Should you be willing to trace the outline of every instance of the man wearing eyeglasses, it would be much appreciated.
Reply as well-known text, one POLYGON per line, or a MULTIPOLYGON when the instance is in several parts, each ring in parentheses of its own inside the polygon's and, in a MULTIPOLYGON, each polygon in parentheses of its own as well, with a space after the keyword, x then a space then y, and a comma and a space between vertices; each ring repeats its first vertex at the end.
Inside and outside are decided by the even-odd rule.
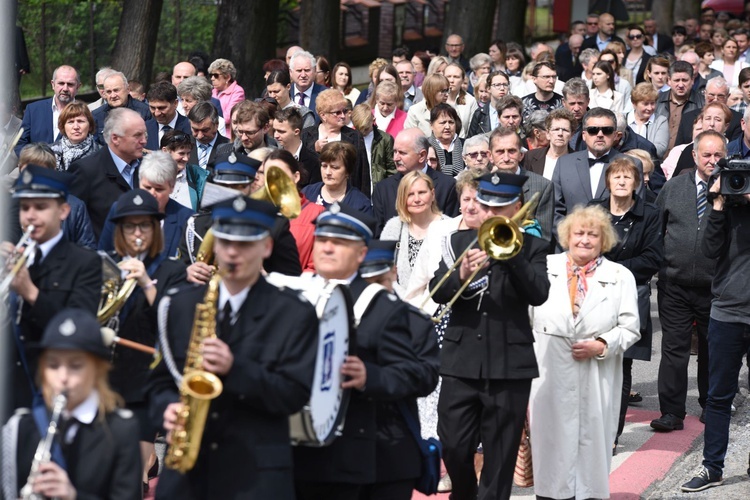
POLYGON ((103 84, 105 79, 112 74, 117 71, 109 67, 103 67, 97 72, 95 76, 96 88, 100 96, 100 98, 93 102, 88 105, 89 109, 93 112, 102 106, 106 103, 103 84))
POLYGON ((468 138, 479 134, 488 134, 500 125, 498 110, 498 106, 502 98, 509 94, 510 86, 508 76, 504 72, 496 71, 487 76, 489 84, 488 87, 490 94, 490 106, 479 107, 474 113, 469 129, 468 138))
POLYGON ((396 67, 404 94, 404 105, 403 109, 406 113, 410 106, 419 102, 424 99, 422 90, 414 85, 414 80, 416 72, 413 65, 409 59, 400 61, 396 65, 396 67))
POLYGON ((532 71, 532 78, 536 88, 535 92, 525 96, 522 100, 524 106, 523 113, 523 119, 526 120, 532 112, 539 110, 550 112, 563 106, 562 96, 554 92, 555 84, 557 78, 557 74, 554 63, 543 61, 536 64, 532 71))
MULTIPOLYGON (((625 42, 615 34, 615 19, 611 14, 607 13, 599 14, 597 31, 596 35, 588 37, 582 44, 582 50, 589 48, 597 49, 600 52, 604 50, 608 43, 615 41, 619 42, 625 46, 625 42)), ((590 26, 587 19, 587 28, 590 28, 590 26)))
MULTIPOLYGON (((612 147, 619 138, 616 127, 616 115, 608 109, 597 107, 587 112, 583 119, 582 136, 587 149, 562 156, 558 160, 552 177, 555 201, 554 228, 577 205, 586 206, 590 200, 610 195, 606 189, 604 172, 611 161, 624 155, 612 147)), ((641 161, 628 156, 636 165, 643 179, 643 168, 641 161)), ((643 197, 644 187, 642 183, 638 188, 638 195, 643 197)))
POLYGON ((171 130, 178 130, 188 135, 192 135, 189 119, 177 112, 178 101, 177 96, 177 91, 174 85, 168 82, 159 82, 151 87, 147 94, 148 107, 152 114, 152 118, 146 121, 148 140, 146 147, 149 151, 157 151, 165 133, 171 130))
MULTIPOLYGON (((703 96, 705 102, 704 106, 713 102, 720 102, 726 104, 729 96, 729 84, 723 76, 717 76, 712 78, 706 83, 703 96)), ((692 142, 692 124, 702 109, 697 109, 683 113, 682 117, 675 141, 675 145, 686 144, 692 142)), ((732 117, 725 133, 727 140, 731 141, 740 137, 742 133, 742 113, 730 108, 732 113, 732 117)))
POLYGON ((117 71, 105 78, 103 91, 106 102, 105 104, 93 112, 93 117, 96 123, 96 137, 98 142, 105 144, 106 138, 102 136, 106 120, 111 110, 118 108, 127 108, 137 112, 145 122, 152 118, 148 105, 136 99, 130 98, 127 77, 121 72, 117 71))
POLYGON ((271 117, 267 109, 259 103, 246 100, 235 106, 232 111, 231 124, 235 138, 235 142, 220 145, 217 149, 217 155, 228 155, 233 151, 248 155, 254 150, 264 147, 277 147, 278 145, 274 139, 266 135, 271 128, 271 117))
POLYGON ((464 57, 463 53, 465 46, 464 42, 461 36, 457 34, 452 34, 446 39, 445 48, 449 61, 459 63, 468 74, 471 70, 469 60, 464 57))

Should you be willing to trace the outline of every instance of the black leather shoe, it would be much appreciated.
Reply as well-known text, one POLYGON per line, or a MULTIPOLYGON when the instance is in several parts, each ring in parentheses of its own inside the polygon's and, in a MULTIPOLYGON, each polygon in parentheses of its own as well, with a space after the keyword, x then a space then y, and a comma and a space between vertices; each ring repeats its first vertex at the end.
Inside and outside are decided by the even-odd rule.
POLYGON ((723 483, 722 475, 714 473, 705 467, 700 472, 688 482, 681 486, 682 492, 695 492, 702 491, 711 487, 718 486, 723 483))
POLYGON ((683 419, 680 418, 672 414, 664 414, 659 418, 652 421, 650 425, 652 428, 658 431, 668 432, 676 430, 682 430, 684 427, 683 419))
POLYGON ((699 421, 704 424, 705 424, 705 408, 703 408, 701 414, 699 418, 699 421))

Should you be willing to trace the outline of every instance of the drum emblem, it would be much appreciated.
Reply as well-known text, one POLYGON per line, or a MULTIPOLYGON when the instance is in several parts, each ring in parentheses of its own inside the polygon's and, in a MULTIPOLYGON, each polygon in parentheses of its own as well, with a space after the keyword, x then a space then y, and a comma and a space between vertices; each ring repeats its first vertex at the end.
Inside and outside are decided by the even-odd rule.
POLYGON ((333 364, 335 331, 330 331, 323 336, 323 354, 320 390, 324 392, 330 391, 333 387, 332 383, 333 381, 333 364))

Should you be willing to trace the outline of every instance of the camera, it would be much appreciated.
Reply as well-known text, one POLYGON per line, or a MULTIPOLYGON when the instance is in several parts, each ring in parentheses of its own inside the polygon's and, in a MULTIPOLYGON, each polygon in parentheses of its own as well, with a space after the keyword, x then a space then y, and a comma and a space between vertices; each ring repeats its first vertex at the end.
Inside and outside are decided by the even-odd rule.
POLYGON ((719 194, 724 196, 728 205, 744 204, 743 195, 750 194, 750 160, 742 159, 735 156, 730 156, 719 161, 713 176, 717 174, 721 182, 721 185, 719 194))

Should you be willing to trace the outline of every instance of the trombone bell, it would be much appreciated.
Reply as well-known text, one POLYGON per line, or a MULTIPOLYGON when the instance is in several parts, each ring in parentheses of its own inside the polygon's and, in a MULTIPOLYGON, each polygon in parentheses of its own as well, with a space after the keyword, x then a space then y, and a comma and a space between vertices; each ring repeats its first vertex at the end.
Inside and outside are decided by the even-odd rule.
POLYGON ((265 174, 265 182, 263 187, 250 195, 251 198, 262 201, 267 201, 278 207, 283 216, 290 219, 298 217, 301 210, 301 200, 296 185, 282 169, 273 165, 269 165, 266 169, 265 174))

